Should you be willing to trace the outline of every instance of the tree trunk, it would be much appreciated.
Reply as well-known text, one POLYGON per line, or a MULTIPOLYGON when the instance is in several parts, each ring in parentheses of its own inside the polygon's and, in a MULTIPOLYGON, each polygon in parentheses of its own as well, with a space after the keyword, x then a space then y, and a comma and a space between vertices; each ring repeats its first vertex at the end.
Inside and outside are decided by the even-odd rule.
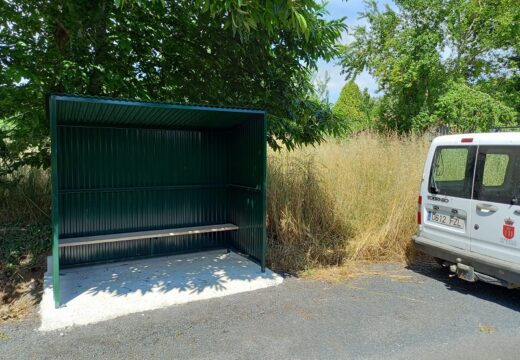
POLYGON ((94 51, 93 68, 89 78, 89 82, 87 92, 90 95, 103 95, 103 72, 97 67, 99 66, 103 67, 105 63, 107 56, 108 45, 107 32, 108 12, 106 0, 98 0, 93 6, 94 8, 92 13, 93 31, 94 38, 93 41, 94 51))

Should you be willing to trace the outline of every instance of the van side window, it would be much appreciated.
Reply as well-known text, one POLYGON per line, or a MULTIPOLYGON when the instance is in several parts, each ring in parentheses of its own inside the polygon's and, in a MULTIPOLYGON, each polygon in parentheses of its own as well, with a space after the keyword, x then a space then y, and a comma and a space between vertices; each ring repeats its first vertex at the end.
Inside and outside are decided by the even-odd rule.
POLYGON ((520 182, 513 179, 519 179, 520 173, 520 150, 516 147, 509 147, 505 146, 501 147, 481 146, 479 149, 475 180, 474 199, 479 200, 507 204, 511 204, 520 199, 520 182))
POLYGON ((429 181, 429 193, 465 198, 470 198, 473 179, 473 170, 476 148, 475 146, 454 146, 450 147, 438 147, 435 153, 429 181))

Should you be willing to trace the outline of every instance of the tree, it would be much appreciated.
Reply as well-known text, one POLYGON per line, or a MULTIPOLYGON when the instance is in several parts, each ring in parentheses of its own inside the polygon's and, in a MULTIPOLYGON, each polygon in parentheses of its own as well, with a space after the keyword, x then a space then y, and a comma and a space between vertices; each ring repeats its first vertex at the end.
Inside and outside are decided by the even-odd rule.
POLYGON ((339 97, 334 106, 333 110, 334 114, 346 124, 347 124, 351 132, 359 132, 357 131, 368 129, 372 127, 371 118, 372 114, 373 104, 368 93, 362 93, 357 84, 353 81, 349 81, 343 87, 339 97))
POLYGON ((376 79, 384 95, 381 101, 381 123, 384 127, 405 131, 424 128, 430 126, 438 101, 449 90, 452 83, 463 83, 472 88, 480 83, 480 90, 506 103, 510 107, 518 109, 520 105, 518 97, 508 97, 501 93, 494 84, 507 83, 511 89, 520 89, 520 8, 515 0, 492 0, 488 1, 470 0, 396 0, 397 11, 387 5, 382 12, 374 1, 368 1, 366 10, 362 15, 369 25, 355 28, 351 33, 355 40, 342 49, 341 60, 347 79, 352 79, 363 70, 368 70, 376 79))
POLYGON ((452 124, 458 131, 488 131, 494 127, 509 126, 516 124, 516 112, 511 108, 487 94, 477 90, 463 83, 453 83, 448 86, 449 90, 440 97, 436 105, 436 110, 433 119, 437 124, 452 124))
POLYGON ((367 123, 367 129, 375 127, 375 120, 377 116, 378 106, 378 99, 372 97, 369 93, 367 88, 364 88, 362 95, 362 110, 365 116, 367 123))
POLYGON ((24 164, 47 165, 49 157, 48 132, 44 101, 45 94, 59 92, 183 103, 213 104, 265 108, 268 113, 270 145, 275 148, 283 144, 288 147, 322 141, 324 134, 340 131, 328 105, 317 100, 310 76, 319 58, 329 59, 337 53, 336 41, 345 27, 341 20, 325 20, 325 5, 309 0, 282 0, 262 2, 233 0, 224 2, 197 0, 179 2, 102 0, 82 1, 52 0, 8 0, 0 3, 0 132, 0 153, 3 173, 9 172, 24 164))

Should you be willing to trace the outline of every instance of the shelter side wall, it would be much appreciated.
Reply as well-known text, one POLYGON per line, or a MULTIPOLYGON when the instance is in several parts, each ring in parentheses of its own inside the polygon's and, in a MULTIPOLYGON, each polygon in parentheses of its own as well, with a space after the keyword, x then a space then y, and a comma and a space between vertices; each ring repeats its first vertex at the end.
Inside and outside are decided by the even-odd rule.
POLYGON ((265 130, 263 120, 257 118, 237 127, 229 134, 228 177, 230 184, 228 197, 229 205, 229 221, 237 225, 240 229, 231 234, 231 245, 239 250, 248 254, 260 262, 263 256, 265 236, 264 235, 264 218, 263 183, 265 156, 265 130))
POLYGON ((255 192, 239 189, 230 189, 228 200, 230 204, 230 222, 235 224, 240 228, 236 231, 230 233, 230 242, 231 246, 251 256, 258 261, 261 261, 263 250, 263 233, 262 217, 259 209, 262 203, 262 196, 261 192, 255 192))

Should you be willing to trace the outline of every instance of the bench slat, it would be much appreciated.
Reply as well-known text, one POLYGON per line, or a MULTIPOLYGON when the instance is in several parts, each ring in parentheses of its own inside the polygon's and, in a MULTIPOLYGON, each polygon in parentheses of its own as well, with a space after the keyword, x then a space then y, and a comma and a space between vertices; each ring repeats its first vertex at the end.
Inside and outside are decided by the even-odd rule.
POLYGON ((215 232, 230 231, 237 230, 239 226, 229 223, 225 224, 209 225, 202 226, 178 228, 167 229, 135 232, 114 234, 90 236, 72 238, 62 239, 59 240, 59 247, 77 246, 79 245, 103 243, 143 239, 185 235, 190 235, 215 232))

